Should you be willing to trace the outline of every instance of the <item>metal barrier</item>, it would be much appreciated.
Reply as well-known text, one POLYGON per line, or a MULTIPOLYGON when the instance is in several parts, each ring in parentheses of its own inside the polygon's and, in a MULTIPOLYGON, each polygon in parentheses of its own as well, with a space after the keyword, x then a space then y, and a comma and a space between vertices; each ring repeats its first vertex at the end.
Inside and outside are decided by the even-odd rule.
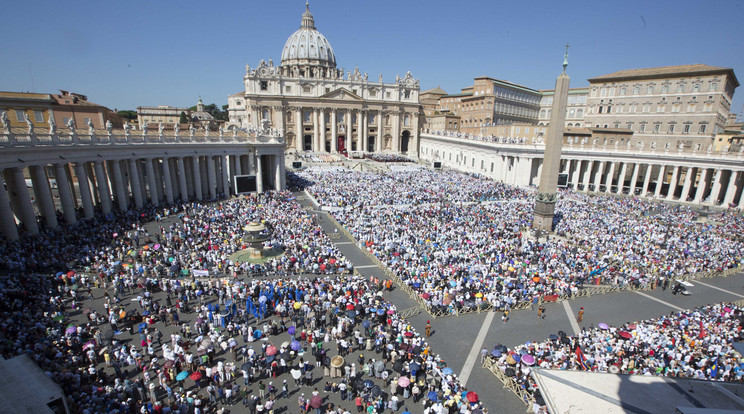
POLYGON ((487 357, 483 364, 483 367, 490 371, 503 385, 503 387, 513 392, 521 401, 527 405, 527 412, 531 412, 532 405, 536 402, 535 398, 520 385, 513 380, 504 373, 497 364, 494 359, 487 357))

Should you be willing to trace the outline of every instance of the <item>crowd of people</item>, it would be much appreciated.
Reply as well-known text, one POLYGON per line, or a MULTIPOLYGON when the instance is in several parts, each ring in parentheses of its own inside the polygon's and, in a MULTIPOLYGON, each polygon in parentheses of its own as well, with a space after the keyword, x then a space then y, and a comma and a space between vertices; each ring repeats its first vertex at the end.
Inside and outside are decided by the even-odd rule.
POLYGON ((730 304, 720 303, 688 310, 673 312, 668 316, 612 327, 602 324, 597 327, 584 329, 577 335, 568 336, 564 333, 552 334, 548 340, 541 342, 531 342, 509 349, 499 344, 485 354, 512 381, 534 395, 540 395, 531 375, 532 367, 553 369, 663 376, 717 381, 740 382, 744 379, 744 360, 740 359, 733 345, 742 339, 741 329, 744 319, 744 308, 730 304))
POLYGON ((452 312, 489 303, 500 309, 507 309, 519 303, 535 303, 542 297, 574 293, 587 283, 643 287, 652 286, 686 274, 737 267, 742 261, 744 245, 737 237, 743 218, 733 213, 717 213, 702 221, 699 214, 686 207, 673 207, 640 199, 585 195, 571 192, 562 192, 556 208, 555 232, 558 236, 542 240, 526 236, 532 221, 534 192, 459 173, 421 170, 380 174, 339 171, 328 173, 304 173, 300 176, 307 184, 307 190, 321 205, 334 207, 333 216, 368 250, 435 309, 452 312))
POLYGON ((397 154, 372 153, 365 153, 364 158, 379 162, 412 162, 414 161, 405 156, 397 154))

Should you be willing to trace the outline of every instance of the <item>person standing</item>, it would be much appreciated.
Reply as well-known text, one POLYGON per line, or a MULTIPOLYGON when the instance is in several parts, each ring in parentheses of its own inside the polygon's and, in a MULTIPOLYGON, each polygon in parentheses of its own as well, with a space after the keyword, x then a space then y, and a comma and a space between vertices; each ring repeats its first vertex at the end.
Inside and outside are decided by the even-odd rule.
POLYGON ((538 308, 538 312, 537 314, 539 319, 544 319, 545 317, 545 307, 542 305, 541 304, 538 308))
POLYGON ((431 333, 431 326, 430 321, 427 320, 427 323, 425 329, 425 333, 426 337, 430 337, 431 333))
POLYGON ((582 306, 579 311, 577 316, 577 320, 580 324, 583 320, 584 313, 584 309, 582 306))

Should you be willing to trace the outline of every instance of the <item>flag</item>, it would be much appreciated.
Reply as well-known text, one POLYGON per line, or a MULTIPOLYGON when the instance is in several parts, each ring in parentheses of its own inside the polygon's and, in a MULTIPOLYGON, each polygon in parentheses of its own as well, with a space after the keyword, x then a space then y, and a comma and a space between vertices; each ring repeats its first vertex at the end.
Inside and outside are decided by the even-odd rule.
POLYGON ((587 363, 586 364, 586 359, 580 347, 581 346, 577 346, 575 351, 577 358, 579 364, 583 371, 584 370, 589 370, 589 367, 587 363))
POLYGON ((699 322, 700 326, 700 331, 698 337, 700 339, 702 339, 706 337, 707 335, 707 333, 703 326, 703 322, 701 321, 699 322))
POLYGON ((718 371, 719 367, 719 357, 717 357, 711 369, 710 375, 711 379, 713 379, 717 378, 718 371))

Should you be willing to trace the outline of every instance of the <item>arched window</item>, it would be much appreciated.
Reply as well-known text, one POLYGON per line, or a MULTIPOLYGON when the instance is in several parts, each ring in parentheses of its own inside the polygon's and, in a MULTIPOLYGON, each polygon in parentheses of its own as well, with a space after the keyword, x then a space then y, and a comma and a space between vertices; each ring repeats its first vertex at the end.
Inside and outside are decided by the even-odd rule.
POLYGON ((578 109, 577 112, 577 117, 582 117, 583 115, 583 109, 578 109))
POLYGON ((267 120, 269 119, 269 113, 268 109, 263 109, 262 112, 262 119, 267 120))
POLYGON ((410 126, 410 117, 409 115, 405 115, 404 118, 404 126, 410 126))

